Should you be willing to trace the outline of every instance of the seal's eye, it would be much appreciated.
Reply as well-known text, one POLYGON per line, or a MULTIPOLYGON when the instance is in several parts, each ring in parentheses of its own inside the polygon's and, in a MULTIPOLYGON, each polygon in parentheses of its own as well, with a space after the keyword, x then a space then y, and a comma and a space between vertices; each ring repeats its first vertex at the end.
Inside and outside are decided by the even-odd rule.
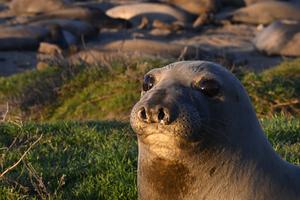
POLYGON ((153 87, 155 80, 153 76, 151 75, 147 75, 144 77, 143 84, 143 91, 147 91, 151 89, 153 87))
POLYGON ((214 80, 203 80, 199 82, 194 84, 193 85, 194 88, 201 91, 204 95, 211 97, 213 97, 217 95, 218 93, 219 95, 220 90, 220 86, 218 82, 214 80))

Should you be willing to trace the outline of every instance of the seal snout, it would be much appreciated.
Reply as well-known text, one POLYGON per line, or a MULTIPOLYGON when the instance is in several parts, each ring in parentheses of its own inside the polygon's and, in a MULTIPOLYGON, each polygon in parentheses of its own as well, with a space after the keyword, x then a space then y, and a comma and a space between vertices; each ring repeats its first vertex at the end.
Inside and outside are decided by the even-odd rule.
POLYGON ((158 106, 154 108, 152 108, 148 106, 141 106, 141 107, 138 111, 138 118, 142 121, 148 123, 160 123, 166 125, 170 123, 170 110, 167 108, 162 106, 158 106))

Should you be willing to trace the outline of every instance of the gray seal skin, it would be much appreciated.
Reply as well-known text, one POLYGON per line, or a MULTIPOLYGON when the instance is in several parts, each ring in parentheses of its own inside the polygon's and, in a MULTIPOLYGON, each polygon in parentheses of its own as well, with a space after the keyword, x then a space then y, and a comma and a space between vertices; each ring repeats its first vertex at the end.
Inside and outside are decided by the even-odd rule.
POLYGON ((133 129, 137 134, 139 151, 138 160, 138 194, 140 200, 217 200, 230 200, 234 199, 241 200, 300 200, 300 168, 281 159, 275 152, 265 136, 247 94, 238 79, 223 67, 214 63, 202 61, 185 61, 171 64, 162 68, 154 69, 147 73, 144 78, 142 97, 132 110, 130 122, 133 129))

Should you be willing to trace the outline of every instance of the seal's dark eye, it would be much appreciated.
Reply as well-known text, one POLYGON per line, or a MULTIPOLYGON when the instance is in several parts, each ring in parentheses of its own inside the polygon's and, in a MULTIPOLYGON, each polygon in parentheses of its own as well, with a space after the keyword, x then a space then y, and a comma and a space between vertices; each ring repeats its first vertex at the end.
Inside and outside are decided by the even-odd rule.
POLYGON ((193 85, 193 87, 197 89, 198 90, 200 90, 203 94, 207 96, 212 97, 216 96, 220 91, 220 86, 218 82, 214 80, 203 80, 193 85))
POLYGON ((151 75, 147 75, 144 77, 143 84, 143 91, 147 91, 151 89, 153 87, 155 80, 153 76, 151 75))

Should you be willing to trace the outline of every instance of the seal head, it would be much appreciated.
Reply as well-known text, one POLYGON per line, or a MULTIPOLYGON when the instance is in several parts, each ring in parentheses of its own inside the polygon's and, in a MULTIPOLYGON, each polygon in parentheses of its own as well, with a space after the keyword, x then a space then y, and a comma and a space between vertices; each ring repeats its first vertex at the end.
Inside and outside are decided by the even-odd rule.
POLYGON ((291 200, 300 196, 300 181, 293 177, 300 175, 300 170, 284 161, 275 153, 265 136, 258 121, 247 94, 238 79, 230 72, 218 64, 202 61, 184 61, 174 63, 164 67, 152 70, 144 76, 142 96, 132 110, 130 122, 133 129, 137 134, 139 151, 138 166, 138 179, 139 199, 271 199, 281 199, 285 193, 291 200))
MULTIPOLYGON (((148 138, 161 136, 170 137, 167 142, 174 141, 175 146, 179 148, 183 148, 184 143, 193 144, 206 143, 210 141, 215 143, 220 140, 221 143, 234 141, 228 141, 229 138, 234 138, 234 135, 230 136, 228 134, 236 133, 232 131, 224 135, 225 128, 232 128, 228 125, 232 120, 240 111, 253 114, 253 110, 251 105, 242 103, 244 101, 249 102, 249 99, 242 86, 236 78, 228 71, 225 68, 211 62, 193 61, 186 61, 174 63, 162 68, 152 70, 145 75, 143 86, 142 96, 139 102, 134 106, 131 116, 131 124, 134 130, 138 135, 140 141, 146 143, 153 140, 148 138)), ((170 146, 166 143, 159 142, 160 146, 166 144, 166 149, 170 146)))

